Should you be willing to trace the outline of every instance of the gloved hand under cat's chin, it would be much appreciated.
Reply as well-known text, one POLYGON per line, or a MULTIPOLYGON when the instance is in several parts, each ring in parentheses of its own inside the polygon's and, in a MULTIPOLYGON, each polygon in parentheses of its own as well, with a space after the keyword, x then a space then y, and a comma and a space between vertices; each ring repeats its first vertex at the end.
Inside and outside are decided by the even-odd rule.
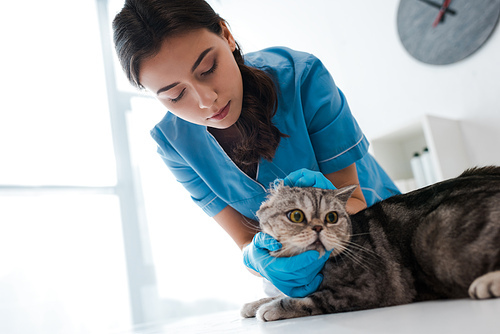
POLYGON ((295 187, 312 187, 332 190, 336 189, 334 185, 321 172, 313 171, 304 168, 299 170, 298 170, 291 173, 283 179, 284 186, 295 187))
POLYGON ((268 252, 279 250, 282 246, 276 239, 265 233, 259 232, 254 237, 251 243, 243 249, 244 264, 249 268, 260 273, 264 277, 270 281, 274 286, 286 295, 291 297, 300 298, 307 296, 317 290, 324 277, 319 273, 333 250, 327 251, 324 255, 320 257, 319 252, 312 250, 290 257, 274 257, 268 252))

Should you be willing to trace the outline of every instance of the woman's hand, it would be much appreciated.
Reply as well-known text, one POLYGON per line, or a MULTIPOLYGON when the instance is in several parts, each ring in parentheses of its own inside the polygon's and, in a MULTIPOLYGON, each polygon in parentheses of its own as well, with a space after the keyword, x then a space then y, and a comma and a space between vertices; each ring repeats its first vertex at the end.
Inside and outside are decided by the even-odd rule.
POLYGON ((321 172, 312 171, 304 168, 291 173, 283 180, 285 186, 296 187, 313 187, 332 190, 336 189, 332 182, 324 176, 321 172))
POLYGON ((291 297, 302 298, 316 291, 324 277, 319 273, 333 250, 327 251, 320 259, 319 252, 311 250, 292 257, 274 257, 268 252, 279 250, 282 246, 276 239, 265 233, 259 232, 255 236, 250 244, 243 249, 244 264, 249 268, 259 273, 266 278, 277 288, 286 295, 291 297))

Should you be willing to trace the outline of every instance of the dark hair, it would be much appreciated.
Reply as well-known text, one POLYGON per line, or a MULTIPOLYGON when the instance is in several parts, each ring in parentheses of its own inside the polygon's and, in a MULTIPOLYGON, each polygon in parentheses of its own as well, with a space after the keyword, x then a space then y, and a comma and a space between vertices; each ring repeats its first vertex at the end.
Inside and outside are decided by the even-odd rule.
MULTIPOLYGON (((144 88, 139 81, 139 73, 141 62, 159 52, 163 41, 167 38, 187 31, 204 28, 218 35, 222 34, 221 22, 226 22, 203 0, 126 0, 123 8, 116 16, 113 22, 115 48, 122 67, 131 83, 138 88, 144 88)), ((276 111, 278 102, 277 89, 273 80, 266 72, 245 65, 243 56, 237 43, 233 55, 241 72, 243 83, 243 97, 242 112, 236 124, 242 135, 243 139, 234 149, 231 155, 232 159, 245 171, 249 171, 262 157, 271 161, 282 136, 286 138, 271 121, 276 111)))

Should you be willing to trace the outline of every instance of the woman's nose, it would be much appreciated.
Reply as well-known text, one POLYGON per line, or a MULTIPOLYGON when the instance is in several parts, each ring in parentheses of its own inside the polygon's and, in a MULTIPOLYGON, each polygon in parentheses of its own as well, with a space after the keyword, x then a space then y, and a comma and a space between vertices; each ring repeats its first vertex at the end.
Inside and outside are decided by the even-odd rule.
POLYGON ((212 107, 214 103, 217 99, 218 95, 215 90, 211 87, 207 85, 198 85, 196 88, 200 108, 204 109, 212 107))

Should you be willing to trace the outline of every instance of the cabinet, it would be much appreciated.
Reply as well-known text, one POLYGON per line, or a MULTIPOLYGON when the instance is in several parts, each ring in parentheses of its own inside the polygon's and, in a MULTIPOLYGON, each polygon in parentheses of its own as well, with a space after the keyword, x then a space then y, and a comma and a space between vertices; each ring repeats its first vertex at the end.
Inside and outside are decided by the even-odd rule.
POLYGON ((459 176, 466 168, 471 168, 462 136, 460 121, 433 116, 425 115, 420 119, 383 136, 371 140, 373 154, 379 163, 396 183, 402 192, 413 191, 416 187, 410 161, 415 152, 422 152, 424 148, 428 148, 433 172, 437 181, 459 176))

